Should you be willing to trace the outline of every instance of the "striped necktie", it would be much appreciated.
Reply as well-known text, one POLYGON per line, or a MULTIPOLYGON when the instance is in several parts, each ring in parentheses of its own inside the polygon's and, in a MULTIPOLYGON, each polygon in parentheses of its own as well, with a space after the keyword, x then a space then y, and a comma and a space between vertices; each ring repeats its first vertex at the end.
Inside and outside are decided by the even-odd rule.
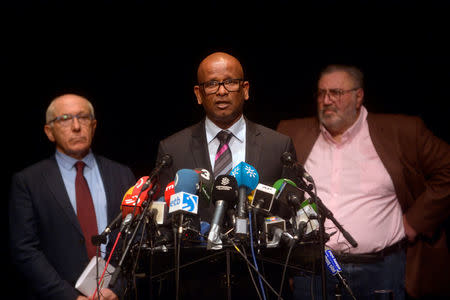
POLYGON ((91 194, 86 180, 83 174, 85 163, 79 160, 75 165, 77 171, 75 183, 77 214, 78 219, 85 239, 85 243, 89 259, 96 255, 96 246, 93 245, 91 241, 91 237, 98 234, 97 222, 96 217, 95 210, 91 194))
POLYGON ((215 158, 214 170, 214 174, 215 178, 219 175, 225 174, 229 174, 232 168, 232 154, 228 144, 232 136, 231 132, 225 130, 221 130, 217 135, 217 137, 220 142, 215 158))

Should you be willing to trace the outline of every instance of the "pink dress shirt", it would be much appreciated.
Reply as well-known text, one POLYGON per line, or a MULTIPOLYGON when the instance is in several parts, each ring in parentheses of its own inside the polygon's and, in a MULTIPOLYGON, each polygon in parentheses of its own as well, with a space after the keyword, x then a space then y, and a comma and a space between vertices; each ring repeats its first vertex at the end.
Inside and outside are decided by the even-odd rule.
POLYGON ((358 119, 342 136, 341 142, 337 143, 322 125, 321 132, 305 164, 305 168, 314 179, 317 189, 317 194, 323 202, 334 215, 336 219, 354 238, 358 243, 358 247, 354 248, 349 244, 330 220, 326 219, 325 228, 327 233, 336 232, 327 243, 329 247, 339 252, 354 253, 370 253, 378 251, 399 241, 405 236, 400 205, 397 199, 393 183, 375 149, 370 137, 367 121, 367 110, 362 106, 358 119))

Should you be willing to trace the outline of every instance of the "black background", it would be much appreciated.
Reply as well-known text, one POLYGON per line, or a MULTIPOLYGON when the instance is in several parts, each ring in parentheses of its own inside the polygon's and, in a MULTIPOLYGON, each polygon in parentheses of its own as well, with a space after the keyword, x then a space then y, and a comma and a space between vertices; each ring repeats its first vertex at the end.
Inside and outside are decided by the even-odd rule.
MULTIPOLYGON (((8 192, 11 174, 54 153, 54 147, 44 135, 45 110, 51 99, 64 92, 80 93, 90 99, 96 110, 98 126, 93 147, 94 151, 130 166, 137 177, 148 174, 153 167, 159 140, 201 119, 204 111, 197 105, 193 91, 197 65, 206 55, 219 50, 231 53, 241 61, 250 84, 250 100, 246 103, 245 112, 248 118, 273 129, 281 119, 315 115, 315 104, 312 96, 319 70, 329 63, 348 63, 360 67, 365 74, 366 107, 373 112, 400 113, 420 116, 434 133, 448 142, 450 138, 448 115, 450 64, 448 1, 255 1, 249 2, 213 1, 15 1, 0 4, 1 46, 0 55, 2 121, 3 127, 2 146, 6 177, 3 181, 8 192)), ((2 219, 5 228, 7 214, 2 219)))

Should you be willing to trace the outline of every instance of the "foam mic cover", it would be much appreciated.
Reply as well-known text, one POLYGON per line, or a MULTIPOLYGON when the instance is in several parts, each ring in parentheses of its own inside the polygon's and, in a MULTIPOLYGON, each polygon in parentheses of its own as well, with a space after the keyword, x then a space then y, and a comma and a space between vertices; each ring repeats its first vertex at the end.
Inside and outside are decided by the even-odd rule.
POLYGON ((252 166, 242 161, 238 165, 234 167, 230 174, 236 178, 238 187, 245 187, 246 189, 246 193, 247 195, 251 193, 256 187, 259 181, 259 175, 255 168, 252 166))
POLYGON ((236 208, 236 221, 235 232, 240 238, 244 238, 248 233, 247 210, 246 206, 247 204, 247 195, 251 193, 256 187, 258 183, 259 179, 259 175, 254 167, 242 161, 232 170, 231 175, 236 178, 239 189, 239 199, 238 204, 236 208))
POLYGON ((191 169, 181 169, 176 173, 174 183, 174 192, 176 193, 183 192, 192 194, 196 194, 197 192, 199 181, 199 176, 197 172, 191 169))
POLYGON ((175 192, 175 185, 173 180, 172 182, 168 183, 168 184, 165 189, 164 198, 165 201, 168 206, 170 205, 170 198, 175 192))
POLYGON ((211 194, 213 186, 213 179, 210 172, 207 170, 203 168, 197 168, 193 170, 199 175, 199 186, 198 191, 200 206, 208 206, 208 205, 211 201, 211 194))
POLYGON ((238 195, 238 188, 236 179, 232 176, 228 175, 218 175, 215 181, 212 192, 212 198, 215 203, 215 209, 211 224, 211 228, 209 232, 208 238, 207 249, 221 249, 222 242, 220 238, 220 231, 225 213, 229 205, 232 206, 236 202, 238 195))
POLYGON ((139 179, 134 186, 131 187, 125 194, 122 201, 121 208, 122 212, 122 216, 124 219, 126 215, 134 212, 134 215, 140 214, 142 211, 142 203, 147 200, 148 196, 149 189, 142 191, 142 187, 148 180, 149 176, 144 176, 139 179))
MULTIPOLYGON (((274 203, 272 207, 272 214, 279 216, 285 219, 289 219, 296 214, 296 213, 301 206, 301 204, 304 198, 304 192, 298 188, 289 180, 283 179, 281 184, 279 187, 274 203)), ((276 184, 278 187, 278 180, 276 184)))

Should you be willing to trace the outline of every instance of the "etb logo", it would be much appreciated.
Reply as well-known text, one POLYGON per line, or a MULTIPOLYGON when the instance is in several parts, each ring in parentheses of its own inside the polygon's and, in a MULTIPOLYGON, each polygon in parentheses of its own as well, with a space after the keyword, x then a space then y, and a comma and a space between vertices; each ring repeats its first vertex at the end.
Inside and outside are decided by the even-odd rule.
POLYGON ((198 212, 198 197, 199 196, 184 192, 178 192, 180 193, 172 194, 170 198, 169 213, 177 212, 178 211, 182 211, 187 212, 193 214, 197 214, 198 212))

